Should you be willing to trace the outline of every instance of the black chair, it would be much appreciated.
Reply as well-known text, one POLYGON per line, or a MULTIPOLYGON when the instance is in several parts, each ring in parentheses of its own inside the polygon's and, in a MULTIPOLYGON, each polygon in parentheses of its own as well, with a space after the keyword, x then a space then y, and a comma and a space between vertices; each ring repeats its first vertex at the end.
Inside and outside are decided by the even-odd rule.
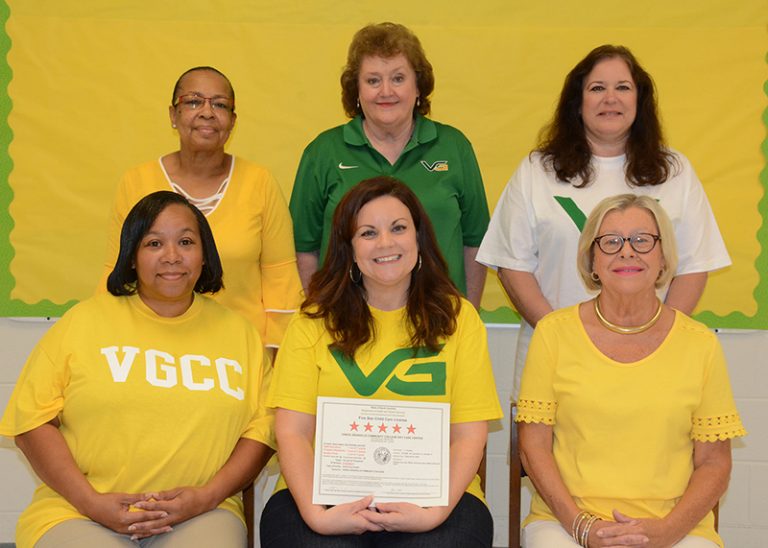
POLYGON ((247 548, 254 548, 256 532, 254 528, 254 484, 252 483, 243 490, 242 494, 247 532, 247 548))

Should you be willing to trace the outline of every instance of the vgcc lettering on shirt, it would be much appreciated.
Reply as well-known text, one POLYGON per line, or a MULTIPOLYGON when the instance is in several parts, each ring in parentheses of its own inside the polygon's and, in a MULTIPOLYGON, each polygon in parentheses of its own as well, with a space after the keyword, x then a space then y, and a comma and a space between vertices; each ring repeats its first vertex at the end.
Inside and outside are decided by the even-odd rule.
MULTIPOLYGON (((243 368, 236 360, 221 357, 214 360, 202 355, 186 354, 177 359, 172 355, 161 350, 149 349, 144 351, 145 377, 149 384, 162 388, 171 388, 179 384, 179 373, 183 386, 192 391, 211 391, 218 383, 218 388, 227 395, 240 400, 244 400, 244 390, 240 387, 233 388, 230 375, 241 379, 243 368), (215 364, 215 373, 211 368, 215 364)), ((111 346, 100 349, 101 354, 106 357, 114 382, 125 383, 141 350, 137 347, 127 346, 111 346)))

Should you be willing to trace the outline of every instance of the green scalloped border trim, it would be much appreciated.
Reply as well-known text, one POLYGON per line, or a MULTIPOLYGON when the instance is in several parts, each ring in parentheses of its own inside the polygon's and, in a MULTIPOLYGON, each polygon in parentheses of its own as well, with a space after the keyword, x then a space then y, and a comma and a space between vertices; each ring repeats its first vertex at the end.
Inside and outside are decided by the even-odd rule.
MULTIPOLYGON (((10 241, 10 234, 14 224, 9 211, 13 195, 9 180, 13 165, 9 150, 13 135, 7 119, 13 105, 7 90, 13 74, 8 62, 11 40, 5 29, 11 11, 5 0, 0 0, 0 88, 0 317, 19 316, 44 317, 59 316, 76 303, 75 299, 65 304, 56 304, 48 300, 30 304, 10 297, 15 281, 10 272, 10 264, 14 254, 10 241)), ((758 284, 753 294, 758 305, 757 313, 752 317, 736 311, 723 317, 706 310, 695 317, 711 327, 746 329, 768 329, 768 136, 762 141, 761 148, 765 162, 760 174, 760 181, 764 190, 762 198, 758 204, 758 209, 763 221, 755 236, 761 244, 761 250, 755 262, 755 267, 760 275, 758 284)), ((520 316, 510 307, 501 307, 494 310, 481 310, 481 317, 485 323, 519 323, 520 316)), ((764 125, 768 131, 768 106, 762 116, 764 125)), ((768 79, 764 84, 764 93, 768 98, 768 79)))
POLYGON ((15 252, 10 243, 10 236, 14 223, 9 210, 13 195, 9 180, 13 167, 9 149, 13 134, 8 122, 8 117, 12 107, 12 103, 7 89, 13 77, 13 72, 8 62, 8 55, 12 46, 10 37, 5 30, 10 14, 10 9, 5 0, 0 0, 0 317, 15 316, 46 317, 60 316, 78 301, 73 300, 63 304, 56 304, 46 299, 33 305, 16 299, 11 299, 11 291, 16 282, 10 271, 10 264, 15 252))
POLYGON ((500 307, 492 311, 491 310, 481 309, 480 314, 482 321, 487 324, 519 324, 521 320, 519 315, 515 310, 510 307, 504 306, 506 307, 500 307))
MULTIPOLYGON (((759 276, 758 284, 753 293, 757 306, 757 313, 753 316, 748 316, 740 312, 736 312, 723 316, 717 315, 710 311, 706 311, 696 314, 695 318, 711 327, 716 327, 742 329, 768 329, 768 106, 762 113, 762 120, 767 132, 766 136, 761 145, 761 149, 765 162, 759 177, 763 190, 763 195, 758 204, 758 209, 763 221, 755 236, 760 244, 760 252, 755 261, 755 267, 759 276)), ((768 99, 768 80, 765 80, 763 87, 764 94, 768 99)), ((765 60, 768 65, 768 52, 766 52, 765 60)))
POLYGON ((13 168, 13 164, 9 152, 9 146, 13 136, 7 120, 11 109, 11 102, 8 93, 8 86, 12 78, 12 72, 7 60, 7 56, 10 49, 10 38, 5 30, 10 11, 5 1, 0 0, 0 24, 2 28, 0 35, 0 313, 5 316, 10 315, 8 304, 10 300, 10 292, 14 284, 14 280, 10 273, 10 262, 14 255, 14 251, 9 242, 9 236, 14 224, 9 211, 9 207, 13 197, 13 193, 9 184, 9 175, 13 168))

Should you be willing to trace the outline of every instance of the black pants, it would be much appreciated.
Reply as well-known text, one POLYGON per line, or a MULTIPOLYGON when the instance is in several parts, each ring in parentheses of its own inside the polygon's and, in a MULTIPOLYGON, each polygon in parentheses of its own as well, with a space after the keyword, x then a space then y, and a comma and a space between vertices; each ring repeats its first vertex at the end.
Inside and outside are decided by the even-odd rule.
POLYGON ((288 489, 284 489, 274 494, 267 503, 262 514, 260 524, 260 539, 262 548, 399 548, 488 548, 492 546, 493 534, 493 522, 489 510, 478 498, 465 493, 449 516, 441 525, 430 531, 421 533, 379 532, 367 532, 360 535, 320 535, 309 528, 303 521, 296 505, 288 489))

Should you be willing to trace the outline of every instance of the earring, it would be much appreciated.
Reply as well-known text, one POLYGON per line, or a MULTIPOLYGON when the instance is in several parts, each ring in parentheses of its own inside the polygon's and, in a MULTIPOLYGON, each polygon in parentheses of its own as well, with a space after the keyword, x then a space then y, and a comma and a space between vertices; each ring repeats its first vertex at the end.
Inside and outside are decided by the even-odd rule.
POLYGON ((418 257, 418 261, 417 266, 415 270, 417 272, 421 270, 422 264, 422 257, 420 253, 419 253, 418 257))
POLYGON ((356 107, 359 111, 361 109, 360 104, 360 102, 359 97, 356 102, 356 107))
POLYGON ((175 123, 173 123, 172 126, 173 129, 177 129, 175 128, 177 127, 175 123))
POLYGON ((357 279, 355 279, 354 272, 356 266, 357 266, 355 262, 349 269, 349 277, 353 284, 358 284, 361 282, 362 276, 362 272, 357 268, 357 279))
POLYGON ((416 106, 417 108, 420 107, 421 103, 421 99, 419 95, 416 100, 416 106))
POLYGON ((590 275, 591 279, 595 282, 599 282, 599 275, 594 271, 592 271, 590 275))

